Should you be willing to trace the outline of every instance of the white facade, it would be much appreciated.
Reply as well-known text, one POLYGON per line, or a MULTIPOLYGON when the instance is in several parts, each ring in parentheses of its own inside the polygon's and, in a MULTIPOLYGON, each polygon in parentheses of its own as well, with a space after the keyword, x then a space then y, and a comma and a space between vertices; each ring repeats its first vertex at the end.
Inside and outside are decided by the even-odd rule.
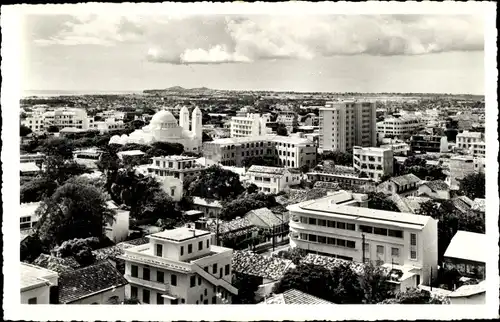
POLYGON ((483 141, 479 141, 471 143, 471 147, 469 149, 469 153, 473 155, 475 157, 486 157, 486 143, 483 141))
POLYGON ((124 255, 120 257, 126 261, 125 276, 129 283, 126 290, 127 297, 137 298, 143 304, 219 304, 226 302, 231 303, 232 295, 237 294, 238 290, 231 285, 232 277, 232 270, 231 263, 233 250, 227 248, 211 245, 211 238, 213 234, 207 231, 184 228, 178 228, 154 234, 149 236, 150 242, 147 244, 125 249, 124 255))
POLYGON ((95 121, 89 122, 89 129, 93 130, 97 130, 103 133, 111 131, 120 130, 125 128, 125 123, 121 120, 113 118, 106 118, 105 120, 101 121, 95 121))
POLYGON ((484 166, 482 162, 478 159, 476 159, 471 156, 455 156, 450 158, 449 163, 449 174, 445 181, 452 189, 458 189, 459 185, 459 180, 472 173, 477 172, 484 171, 484 166))
POLYGON ((22 203, 20 206, 20 229, 30 229, 34 227, 39 219, 35 212, 36 212, 41 203, 39 202, 33 202, 31 203, 22 203))
POLYGON ((230 125, 230 137, 252 137, 259 136, 267 134, 268 129, 267 129, 266 125, 269 120, 268 116, 262 116, 259 114, 250 113, 245 116, 236 116, 231 118, 230 125))
POLYGON ((393 175, 393 152, 391 148, 382 148, 370 147, 366 148, 360 147, 353 147, 353 166, 357 171, 366 173, 368 177, 378 182, 384 175, 393 175))
POLYGON ((58 275, 56 272, 30 264, 22 263, 20 265, 20 282, 21 304, 50 304, 50 287, 58 285, 58 275))
POLYGON ((117 243, 124 241, 128 237, 129 233, 130 212, 128 210, 120 209, 111 201, 107 201, 108 208, 115 210, 115 215, 113 223, 111 224, 108 223, 105 228, 105 233, 108 238, 114 242, 117 243))
POLYGON ((399 154, 406 155, 410 149, 409 145, 407 143, 401 142, 397 142, 399 143, 393 143, 380 145, 380 148, 390 148, 393 152, 393 154, 399 154))
POLYGON ((45 129, 52 125, 57 127, 60 129, 67 128, 71 128, 83 130, 88 130, 90 122, 85 109, 79 108, 60 108, 53 111, 44 112, 45 129))
POLYGON ((300 183, 301 175, 298 173, 291 173, 288 169, 284 168, 274 167, 260 166, 252 165, 247 172, 248 182, 256 185, 259 189, 259 191, 266 193, 276 193, 287 190, 290 186, 295 185, 300 183))
POLYGON ((366 195, 357 195, 342 191, 338 193, 319 199, 288 206, 290 213, 290 246, 300 248, 310 252, 358 262, 369 261, 376 263, 389 263, 401 266, 419 276, 416 285, 429 280, 431 268, 437 273, 437 221, 430 217, 417 215, 370 209, 366 208, 366 195), (363 246, 363 235, 365 245, 363 246))
POLYGON ((139 130, 134 131, 130 135, 114 136, 110 139, 110 144, 125 144, 129 143, 148 144, 155 142, 162 142, 179 143, 184 146, 185 151, 200 152, 202 144, 202 112, 197 106, 192 113, 192 130, 182 121, 183 126, 178 125, 176 119, 170 112, 163 110, 155 114, 148 125, 139 130))
POLYGON ((484 141, 484 137, 482 133, 478 132, 473 132, 465 131, 456 135, 456 145, 459 149, 468 150, 470 149, 477 143, 484 141))
POLYGON ((377 132, 381 138, 389 135, 400 138, 405 138, 409 137, 416 132, 416 131, 424 126, 424 123, 420 119, 416 117, 405 116, 403 117, 391 117, 384 120, 385 121, 377 123, 377 132))

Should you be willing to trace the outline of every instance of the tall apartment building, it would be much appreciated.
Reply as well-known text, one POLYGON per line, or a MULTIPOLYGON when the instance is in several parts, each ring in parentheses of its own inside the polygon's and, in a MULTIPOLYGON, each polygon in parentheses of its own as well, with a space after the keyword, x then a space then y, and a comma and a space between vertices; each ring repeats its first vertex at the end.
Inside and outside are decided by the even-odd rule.
POLYGON ((261 116, 260 114, 254 114, 250 113, 243 116, 236 116, 231 118, 230 127, 230 137, 251 137, 265 135, 267 132, 266 124, 269 120, 269 118, 265 116, 261 116))
POLYGON ((290 245, 304 250, 308 252, 357 262, 370 261, 374 263, 384 263, 386 267, 395 268, 403 272, 402 276, 415 287, 422 282, 429 281, 431 270, 437 271, 437 221, 427 216, 376 210, 367 208, 367 196, 355 194, 344 191, 340 191, 329 196, 292 205, 286 207, 290 212, 290 245))
POLYGON ((353 101, 326 102, 325 107, 319 110, 319 148, 324 151, 333 150, 345 152, 355 146, 376 146, 376 104, 373 102, 351 100, 353 101))
POLYGON ((389 136, 396 137, 402 139, 407 139, 409 138, 424 126, 424 124, 419 118, 410 116, 402 116, 400 117, 393 117, 387 118, 383 121, 377 124, 377 132, 380 137, 385 137, 389 136))
POLYGON ((456 135, 456 145, 459 149, 468 150, 472 148, 474 144, 485 141, 484 140, 484 134, 480 132, 473 132, 465 131, 456 135))
POLYGON ((124 254, 118 257, 125 261, 125 277, 129 283, 125 291, 127 297, 138 299, 143 304, 214 304, 231 303, 232 296, 238 294, 238 290, 231 284, 232 278, 232 263, 233 249, 212 245, 211 243, 213 232, 186 228, 177 228, 149 235, 149 243, 124 250, 124 254))
POLYGON ((366 148, 355 146, 353 149, 353 166, 357 171, 365 173, 370 178, 378 182, 382 177, 387 175, 391 176, 393 173, 393 150, 390 148, 382 148, 370 147, 366 148))
POLYGON ((271 156, 277 158, 277 162, 274 166, 297 168, 307 165, 310 167, 315 167, 317 160, 317 146, 311 141, 299 136, 289 136, 265 135, 267 136, 250 137, 230 138, 220 139, 208 142, 204 142, 203 149, 203 156, 212 162, 219 163, 226 166, 235 166, 242 167, 245 159, 257 156, 271 156))

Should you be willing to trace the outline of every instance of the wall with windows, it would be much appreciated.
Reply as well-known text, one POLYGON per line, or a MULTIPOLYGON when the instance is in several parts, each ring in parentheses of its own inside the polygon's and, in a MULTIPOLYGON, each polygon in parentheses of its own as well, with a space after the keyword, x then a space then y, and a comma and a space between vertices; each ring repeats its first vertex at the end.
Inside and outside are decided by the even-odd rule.
POLYGON ((49 285, 43 285, 43 286, 21 292, 21 304, 49 304, 50 302, 50 289, 49 285))

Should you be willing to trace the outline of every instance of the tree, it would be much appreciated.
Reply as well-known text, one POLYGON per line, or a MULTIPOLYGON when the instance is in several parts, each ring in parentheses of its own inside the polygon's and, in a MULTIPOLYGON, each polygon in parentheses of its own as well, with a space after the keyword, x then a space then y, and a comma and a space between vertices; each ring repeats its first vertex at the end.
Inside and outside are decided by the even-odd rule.
POLYGON ((416 288, 410 288, 403 292, 398 292, 394 298, 384 300, 380 304, 448 304, 444 299, 436 298, 431 296, 430 292, 416 288))
POLYGON ((288 136, 288 132, 286 126, 282 123, 278 123, 276 130, 277 135, 282 136, 288 136))
POLYGON ((257 192, 259 188, 258 187, 258 186, 252 183, 253 184, 251 184, 246 188, 246 192, 249 194, 252 194, 257 192))
POLYGON ((146 158, 150 158, 160 156, 177 155, 181 155, 184 151, 184 147, 183 145, 179 143, 161 142, 154 142, 149 147, 145 149, 145 153, 144 157, 146 158))
POLYGON ((59 132, 59 128, 58 127, 54 125, 49 125, 51 126, 47 127, 47 132, 52 133, 57 133, 59 132))
POLYGON ((242 217, 248 212, 252 210, 261 208, 266 207, 271 207, 277 204, 274 196, 261 193, 255 193, 251 194, 244 195, 238 198, 224 204, 224 209, 220 216, 222 220, 227 220, 229 221, 238 217, 242 217))
POLYGON ((84 184, 67 183, 57 189, 51 197, 41 203, 40 207, 35 212, 40 219, 36 225, 36 230, 43 244, 52 247, 65 241, 76 238, 97 237, 102 237, 104 233, 104 224, 111 223, 114 219, 114 211, 107 207, 105 196, 95 186, 84 184))
POLYGON ((74 147, 71 141, 64 138, 50 138, 41 145, 40 150, 48 156, 52 156, 59 157, 63 159, 68 159, 72 158, 73 154, 74 147))
POLYGON ((125 298, 122 304, 129 305, 139 305, 141 304, 139 300, 136 298, 125 298))
POLYGON ((307 173, 311 170, 310 169, 309 165, 305 164, 301 166, 300 169, 302 173, 307 173))
POLYGON ((23 239, 20 243, 20 260, 23 262, 33 262, 37 258, 38 258, 40 254, 49 252, 48 250, 42 243, 37 233, 30 235, 23 239))
POLYGON ((232 297, 232 304, 256 304, 255 298, 255 294, 258 288, 261 283, 258 277, 240 273, 235 273, 233 276, 233 284, 238 290, 238 294, 232 297))
POLYGON ((377 192, 370 192, 368 195, 369 200, 368 203, 368 208, 373 209, 384 210, 389 211, 400 212, 399 209, 395 203, 391 200, 386 197, 383 193, 377 192))
POLYGON ((319 156, 322 161, 329 160, 333 161, 335 165, 352 166, 353 164, 353 155, 350 153, 338 151, 326 151, 319 156))
POLYGON ((145 199, 141 201, 141 206, 134 212, 134 216, 139 219, 147 220, 149 222, 154 223, 161 219, 165 220, 168 219, 179 219, 181 214, 175 209, 175 204, 171 198, 162 190, 156 190, 153 194, 145 196, 145 199))
POLYGON ((189 182, 186 188, 186 196, 196 196, 210 199, 214 199, 226 201, 231 200, 235 198, 244 191, 244 189, 240 181, 238 174, 220 167, 220 166, 215 165, 208 168, 199 176, 194 180, 189 182))
POLYGON ((54 181, 42 176, 43 177, 37 177, 30 181, 22 185, 20 189, 20 203, 37 202, 43 200, 43 199, 51 196, 57 188, 57 183, 54 181))
POLYGON ((364 293, 363 304, 373 304, 378 303, 392 296, 390 285, 388 282, 389 277, 388 275, 388 271, 380 266, 375 266, 370 262, 364 266, 363 272, 360 277, 360 285, 364 293))
POLYGON ((212 137, 207 133, 206 132, 202 132, 202 142, 206 142, 213 141, 212 137))
POLYGON ((46 180, 54 181, 59 185, 63 184, 65 181, 75 176, 79 176, 90 171, 83 165, 81 165, 72 160, 63 159, 62 157, 54 155, 55 156, 47 156, 44 161, 44 165, 42 175, 46 180))
POLYGON ((485 173, 471 173, 464 177, 460 182, 460 192, 468 197, 473 200, 477 198, 485 198, 485 173))
POLYGON ((33 132, 32 131, 29 127, 28 127, 24 125, 21 124, 20 127, 20 135, 21 137, 25 137, 33 132))

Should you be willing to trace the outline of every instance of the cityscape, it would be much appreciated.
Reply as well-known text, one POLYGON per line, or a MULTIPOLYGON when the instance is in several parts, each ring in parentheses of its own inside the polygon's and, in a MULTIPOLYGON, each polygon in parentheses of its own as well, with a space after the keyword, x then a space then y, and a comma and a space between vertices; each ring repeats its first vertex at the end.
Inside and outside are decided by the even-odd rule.
POLYGON ((486 238, 486 223, 496 214, 486 210, 487 101, 485 97, 484 28, 481 15, 332 15, 291 17, 230 15, 147 16, 125 15, 44 15, 26 15, 23 24, 26 61, 22 78, 23 94, 19 102, 20 174, 20 304, 97 305, 258 305, 431 304, 458 307, 464 304, 486 305, 487 281, 496 282, 496 272, 485 272, 493 247, 486 238))

